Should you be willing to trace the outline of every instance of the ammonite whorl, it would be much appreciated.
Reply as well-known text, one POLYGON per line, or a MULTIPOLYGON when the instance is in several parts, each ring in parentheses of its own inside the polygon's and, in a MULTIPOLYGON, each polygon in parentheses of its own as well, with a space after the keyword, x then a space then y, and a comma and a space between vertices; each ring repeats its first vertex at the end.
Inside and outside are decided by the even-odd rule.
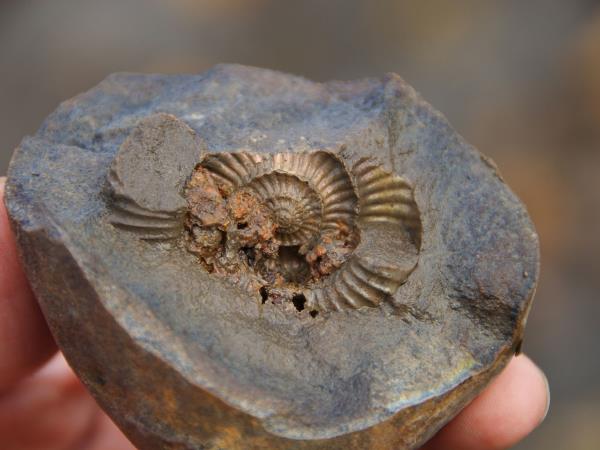
POLYGON ((163 123, 154 117, 150 130, 135 132, 122 148, 123 156, 114 163, 109 178, 116 199, 113 220, 116 226, 139 232, 142 239, 183 239, 188 249, 199 257, 204 268, 261 297, 264 301, 295 302, 296 307, 316 312, 378 306, 384 300, 393 304, 392 297, 417 264, 421 235, 420 218, 411 187, 406 180, 385 170, 376 160, 362 159, 349 168, 334 151, 319 150, 270 154, 244 151, 205 153, 192 170, 190 155, 194 154, 194 141, 189 139, 189 130, 168 117, 163 119, 169 132, 154 123, 163 123), (135 149, 135 137, 155 133, 154 162, 160 165, 171 131, 182 136, 179 144, 191 150, 182 152, 185 164, 172 166, 188 168, 189 172, 180 176, 183 187, 161 186, 160 171, 147 170, 146 177, 154 177, 153 189, 164 189, 165 195, 180 195, 171 210, 144 203, 144 189, 130 188, 132 196, 122 194, 130 178, 120 167, 130 148, 135 149))
POLYGON ((420 243, 421 226, 418 211, 410 185, 400 177, 386 172, 374 161, 362 159, 352 168, 352 177, 357 192, 358 204, 358 212, 355 218, 361 241, 342 268, 338 271, 324 285, 303 291, 310 303, 325 309, 358 308, 364 306, 376 306, 384 300, 388 300, 405 281, 416 265, 420 243))
POLYGON ((261 199, 268 203, 278 222, 282 245, 302 245, 319 233, 338 233, 340 228, 352 228, 356 213, 356 195, 350 178, 344 167, 333 155, 320 151, 312 153, 281 153, 273 155, 252 154, 247 152, 219 153, 207 156, 200 166, 207 168, 223 185, 230 189, 248 187, 258 194, 261 199))

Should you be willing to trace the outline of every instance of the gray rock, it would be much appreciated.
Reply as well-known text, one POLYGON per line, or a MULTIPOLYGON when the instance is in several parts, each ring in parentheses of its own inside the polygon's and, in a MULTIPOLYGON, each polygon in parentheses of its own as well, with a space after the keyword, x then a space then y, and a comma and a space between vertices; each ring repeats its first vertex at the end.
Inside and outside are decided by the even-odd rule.
POLYGON ((447 122, 396 75, 353 82, 316 83, 272 71, 238 66, 219 66, 200 75, 112 75, 96 87, 59 106, 34 136, 23 139, 11 162, 5 200, 28 276, 59 347, 91 393, 137 447, 148 449, 402 449, 417 448, 455 415, 485 387, 519 349, 538 274, 538 239, 524 207, 501 179, 495 166, 455 133, 447 122))

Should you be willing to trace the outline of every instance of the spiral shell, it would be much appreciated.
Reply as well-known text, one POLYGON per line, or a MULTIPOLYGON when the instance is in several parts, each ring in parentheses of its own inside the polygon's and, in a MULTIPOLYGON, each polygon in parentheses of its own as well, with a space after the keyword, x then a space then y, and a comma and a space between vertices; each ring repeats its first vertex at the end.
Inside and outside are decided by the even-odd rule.
POLYGON ((302 245, 321 233, 337 234, 342 228, 353 229, 356 213, 357 199, 349 175, 339 161, 329 153, 320 151, 312 153, 281 153, 273 155, 267 155, 245 152, 223 153, 209 155, 200 164, 207 169, 225 185, 227 189, 234 190, 245 187, 254 191, 271 209, 279 226, 279 235, 282 245, 302 245))
MULTIPOLYGON (((128 197, 122 178, 128 171, 112 169, 109 178, 114 197, 112 221, 115 226, 135 232, 143 239, 174 239, 185 235, 182 230, 187 229, 190 233, 186 239, 206 239, 188 248, 203 258, 205 267, 247 290, 262 293, 266 287, 289 294, 288 299, 303 297, 301 306, 314 312, 375 307, 386 301, 394 305, 393 296, 417 265, 421 237, 420 215, 409 183, 401 177, 387 171, 374 159, 361 158, 350 169, 334 152, 317 150, 271 154, 245 151, 205 153, 188 177, 176 176, 178 185, 188 186, 175 193, 179 196, 171 209, 158 207, 143 199, 144 186, 131 188, 134 195, 128 197), (198 210, 209 215, 203 218, 198 216, 198 210)), ((172 189, 173 179, 169 183, 155 175, 156 171, 148 171, 143 181, 157 191, 172 189)), ((190 156, 194 151, 188 138, 186 142, 185 167, 190 167, 190 156)), ((125 153, 139 147, 128 141, 120 150, 125 153)), ((171 167, 177 167, 178 152, 168 152, 176 161, 170 161, 171 167)), ((152 148, 152 154, 167 154, 168 150, 152 148)))
POLYGON ((319 151, 268 155, 245 152, 208 155, 201 164, 230 189, 250 188, 256 192, 273 211, 281 231, 280 240, 282 245, 300 245, 322 240, 324 236, 336 236, 357 229, 359 240, 352 243, 353 251, 343 265, 329 277, 309 284, 301 290, 306 299, 306 307, 316 310, 338 310, 350 308, 372 307, 391 297, 416 266, 421 227, 418 210, 409 184, 402 178, 384 171, 376 162, 367 159, 361 160, 349 171, 333 153, 319 151))

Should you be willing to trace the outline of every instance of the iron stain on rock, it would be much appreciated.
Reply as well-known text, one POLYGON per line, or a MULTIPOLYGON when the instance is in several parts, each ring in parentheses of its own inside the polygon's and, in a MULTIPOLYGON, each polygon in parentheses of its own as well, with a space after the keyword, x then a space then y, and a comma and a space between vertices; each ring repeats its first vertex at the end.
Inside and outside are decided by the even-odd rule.
POLYGON ((61 105, 45 122, 36 135, 24 139, 11 161, 5 199, 26 271, 55 338, 70 364, 103 408, 140 449, 410 449, 418 447, 461 410, 508 363, 521 341, 539 270, 537 236, 524 208, 486 159, 457 135, 443 118, 396 75, 353 82, 314 83, 298 77, 262 69, 224 65, 199 75, 112 75, 95 88, 61 105))

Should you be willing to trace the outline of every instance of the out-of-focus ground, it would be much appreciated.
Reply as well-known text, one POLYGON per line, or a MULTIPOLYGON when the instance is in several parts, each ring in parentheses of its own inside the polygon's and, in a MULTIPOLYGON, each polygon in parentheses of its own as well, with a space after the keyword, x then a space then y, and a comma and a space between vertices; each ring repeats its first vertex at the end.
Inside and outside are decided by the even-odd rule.
POLYGON ((496 3, 477 0, 435 0, 375 1, 341 0, 292 2, 281 0, 65 0, 45 1, 6 0, 0 3, 0 174, 5 173, 10 153, 24 135, 33 133, 46 115, 61 101, 93 86, 113 71, 174 72, 199 72, 218 62, 236 62, 279 69, 320 80, 377 76, 390 71, 399 73, 447 117, 464 137, 497 162, 506 180, 527 205, 542 239, 542 274, 523 349, 547 372, 552 388, 552 406, 545 424, 517 448, 522 449, 600 450, 600 2, 587 0, 508 0, 496 3))

